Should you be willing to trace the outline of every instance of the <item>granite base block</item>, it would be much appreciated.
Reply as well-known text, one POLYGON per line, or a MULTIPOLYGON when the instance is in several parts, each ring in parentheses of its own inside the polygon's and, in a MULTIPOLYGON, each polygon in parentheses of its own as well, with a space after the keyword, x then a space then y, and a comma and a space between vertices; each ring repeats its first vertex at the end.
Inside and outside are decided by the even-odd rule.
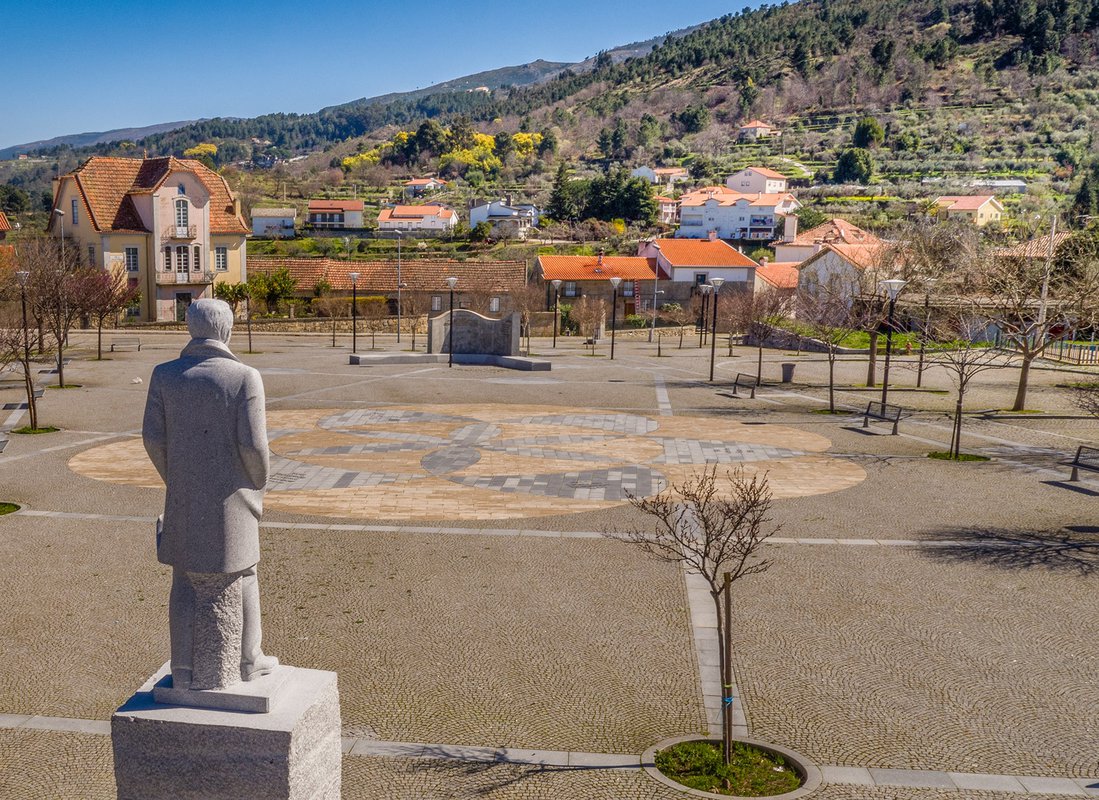
POLYGON ((273 800, 339 800, 341 785, 341 723, 336 673, 298 668, 291 671, 268 713, 248 713, 160 704, 153 699, 152 688, 165 676, 160 670, 112 716, 111 727, 118 800, 240 800, 244 798, 269 798, 273 800))

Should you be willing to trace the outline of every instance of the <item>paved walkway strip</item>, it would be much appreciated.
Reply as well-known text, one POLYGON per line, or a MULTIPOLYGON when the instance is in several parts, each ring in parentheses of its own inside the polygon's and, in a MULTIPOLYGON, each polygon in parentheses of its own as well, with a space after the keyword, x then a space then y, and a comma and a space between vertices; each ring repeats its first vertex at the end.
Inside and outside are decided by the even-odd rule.
MULTIPOLYGON (((931 788, 960 792, 982 790, 1021 794, 1060 795, 1076 797, 1099 797, 1099 778, 1072 778, 951 772, 927 770, 884 769, 840 766, 822 766, 824 783, 887 787, 931 788)), ((453 761, 567 767, 579 769, 637 770, 643 766, 640 755, 498 747, 487 747, 392 741, 347 737, 342 742, 343 753, 352 756, 430 759, 453 761)), ((110 735, 110 721, 0 713, 0 729, 32 730, 110 735)))
POLYGON ((653 371, 652 375, 654 383, 658 408, 660 416, 672 416, 673 412, 664 377, 662 374, 653 371))

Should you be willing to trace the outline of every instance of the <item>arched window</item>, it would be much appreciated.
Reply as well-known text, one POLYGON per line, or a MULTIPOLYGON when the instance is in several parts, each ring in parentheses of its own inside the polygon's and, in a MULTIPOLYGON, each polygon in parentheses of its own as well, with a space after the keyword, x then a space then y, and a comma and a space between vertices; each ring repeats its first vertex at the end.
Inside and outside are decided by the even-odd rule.
POLYGON ((181 228, 186 228, 189 224, 189 205, 186 199, 180 199, 175 200, 175 211, 176 227, 181 228))

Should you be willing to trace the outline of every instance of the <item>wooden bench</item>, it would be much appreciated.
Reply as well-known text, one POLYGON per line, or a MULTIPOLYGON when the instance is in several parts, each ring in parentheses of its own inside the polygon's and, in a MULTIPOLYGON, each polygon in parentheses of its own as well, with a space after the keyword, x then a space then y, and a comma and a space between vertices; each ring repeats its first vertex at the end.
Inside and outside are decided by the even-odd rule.
POLYGON ((732 394, 739 397, 738 387, 750 390, 750 399, 755 399, 756 388, 759 386, 755 376, 738 372, 732 386, 732 394))
POLYGON ((870 420, 873 419, 887 422, 891 422, 893 426, 891 435, 898 435, 898 427, 900 419, 908 415, 902 407, 889 404, 884 404, 879 401, 872 401, 868 403, 867 408, 863 415, 863 428, 869 427, 870 420))
POLYGON ((139 337, 118 337, 111 340, 110 347, 110 352, 115 352, 116 348, 129 347, 135 347, 140 353, 141 347, 141 343, 139 337))
POLYGON ((1066 464, 1072 467, 1072 471, 1069 480, 1074 482, 1079 480, 1079 470, 1083 469, 1095 472, 1099 472, 1099 448, 1082 445, 1078 447, 1074 458, 1066 464))

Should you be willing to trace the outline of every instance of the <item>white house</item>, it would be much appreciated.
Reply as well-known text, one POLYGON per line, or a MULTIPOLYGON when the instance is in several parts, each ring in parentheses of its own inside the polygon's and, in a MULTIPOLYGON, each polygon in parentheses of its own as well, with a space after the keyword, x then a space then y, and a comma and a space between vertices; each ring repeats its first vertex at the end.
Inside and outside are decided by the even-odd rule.
POLYGON ((769 124, 757 119, 747 123, 738 128, 738 138, 741 140, 756 140, 762 138, 766 138, 780 134, 778 129, 769 124))
POLYGON ((794 238, 773 242, 776 262, 799 262, 804 261, 830 244, 853 245, 879 245, 883 242, 873 234, 858 227, 841 218, 834 218, 803 232, 799 233, 794 238))
POLYGON ((735 248, 717 238, 709 238, 702 240, 666 238, 659 238, 639 243, 638 256, 655 259, 659 269, 670 277, 672 286, 667 288, 663 302, 681 301, 689 299, 696 287, 709 282, 714 277, 722 278, 729 288, 751 289, 755 282, 755 274, 758 264, 735 248))
POLYGON ((762 193, 766 194, 785 193, 787 189, 787 177, 773 170, 762 167, 748 167, 729 176, 726 181, 726 187, 742 193, 762 193))
POLYGON ((447 186, 448 182, 442 179, 434 177, 412 179, 404 183, 404 193, 409 197, 418 197, 425 194, 441 190, 447 186))
POLYGON ((793 238, 796 234, 797 217, 793 213, 802 206, 790 193, 742 193, 720 186, 710 186, 682 195, 679 200, 680 212, 680 226, 676 233, 677 238, 710 238, 712 232, 716 233, 717 238, 762 241, 771 241, 781 234, 785 238, 793 238))
POLYGON ((874 244, 847 244, 833 243, 825 245, 822 249, 799 265, 798 288, 811 296, 816 295, 825 290, 853 297, 860 291, 860 285, 867 284, 876 285, 876 280, 864 278, 862 273, 878 271, 887 255, 886 246, 880 243, 874 244))
POLYGON ((398 205, 392 208, 383 209, 378 216, 379 230, 391 230, 437 232, 449 231, 457 225, 458 215, 453 209, 440 205, 431 204, 427 205, 398 205))
POLYGON ((679 201, 669 197, 659 195, 654 198, 658 204, 659 208, 659 219, 660 223, 668 225, 674 225, 678 223, 679 219, 679 201))
POLYGON ((678 182, 685 182, 689 180, 689 173, 687 169, 682 167, 661 167, 651 168, 647 166, 641 166, 631 171, 631 176, 644 178, 654 185, 666 185, 670 186, 678 182))
POLYGON ((529 230, 537 225, 540 213, 538 208, 531 204, 512 204, 508 198, 479 204, 470 208, 470 226, 473 227, 482 222, 491 224, 495 233, 523 239, 529 230))
POLYGON ((253 235, 257 237, 278 238, 291 238, 295 237, 296 209, 292 208, 253 208, 251 214, 253 235))
POLYGON ((337 229, 361 229, 363 225, 364 202, 360 200, 345 200, 313 199, 308 202, 308 224, 314 228, 337 229))

